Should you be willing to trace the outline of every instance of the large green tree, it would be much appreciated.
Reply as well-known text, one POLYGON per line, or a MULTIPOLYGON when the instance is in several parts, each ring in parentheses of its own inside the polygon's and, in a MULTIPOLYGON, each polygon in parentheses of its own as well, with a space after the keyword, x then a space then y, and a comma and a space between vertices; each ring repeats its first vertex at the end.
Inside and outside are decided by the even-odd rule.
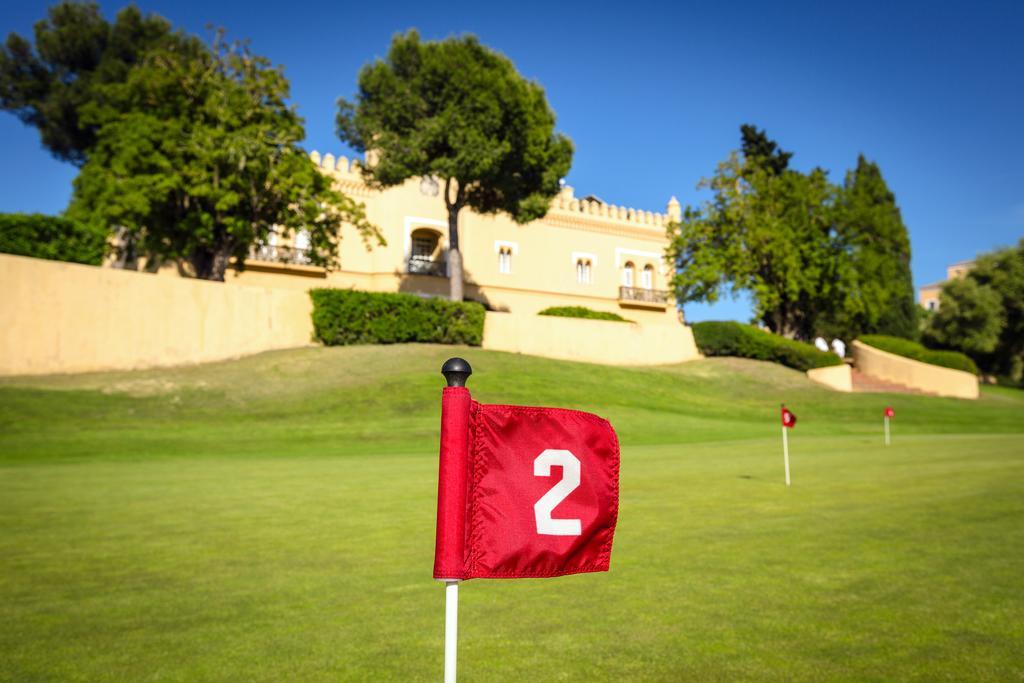
POLYGON ((881 332, 911 337, 916 333, 916 316, 909 266, 911 246, 895 200, 876 165, 861 156, 841 188, 830 182, 821 168, 802 173, 788 166, 792 153, 784 150, 762 130, 748 124, 741 127, 741 149, 720 164, 714 176, 701 181, 699 188, 711 190, 712 198, 697 207, 687 207, 680 223, 669 226, 670 246, 668 254, 677 268, 673 282, 679 302, 717 301, 724 292, 748 291, 753 299, 755 318, 777 334, 806 340, 818 334, 854 338, 862 332, 881 332))
POLYGON ((188 274, 221 281, 230 262, 242 268, 252 247, 269 241, 272 234, 308 233, 310 263, 337 266, 341 225, 353 223, 366 240, 380 236, 366 220, 362 207, 335 190, 298 145, 304 137, 303 121, 287 103, 289 84, 282 71, 238 45, 227 45, 219 35, 211 45, 175 30, 163 19, 128 6, 107 23, 95 3, 60 2, 34 28, 35 43, 12 33, 0 53, 0 105, 40 131, 43 143, 57 157, 81 166, 68 216, 97 230, 118 233, 123 250, 147 256, 152 266, 163 260, 177 260, 188 274))
POLYGON ((848 172, 837 203, 836 230, 849 264, 846 270, 850 276, 844 284, 844 296, 820 323, 823 330, 831 334, 852 338, 863 333, 877 333, 913 339, 918 335, 917 314, 910 265, 911 254, 909 237, 894 195, 888 187, 877 164, 859 154, 856 168, 848 172))
POLYGON ((298 144, 304 137, 302 120, 286 102, 290 87, 282 71, 237 44, 228 45, 218 36, 211 48, 199 52, 169 48, 153 50, 121 83, 108 84, 99 91, 128 104, 117 117, 106 117, 100 106, 86 109, 85 121, 94 113, 103 120, 87 160, 75 182, 75 194, 68 214, 81 220, 123 227, 131 241, 146 255, 183 262, 194 277, 222 281, 230 261, 242 268, 252 245, 268 242, 270 234, 308 233, 310 262, 330 267, 336 265, 342 224, 353 224, 367 240, 378 234, 366 220, 362 206, 333 189, 330 178, 321 173, 298 144))
POLYGON ((782 150, 776 142, 768 137, 766 131, 750 124, 742 124, 740 128, 741 136, 741 151, 744 159, 749 160, 752 166, 759 168, 772 175, 779 175, 788 170, 792 152, 782 150))
POLYGON ((941 290, 939 310, 932 316, 924 333, 924 340, 929 346, 959 350, 972 356, 991 353, 996 347, 1005 323, 999 295, 989 285, 980 285, 974 278, 959 278, 946 283, 941 290))
POLYGON ((1024 379, 1024 239, 1016 245, 980 256, 964 279, 951 281, 945 284, 941 293, 939 309, 929 322, 924 333, 925 341, 935 346, 960 350, 971 355, 982 369, 988 373, 1006 378, 1018 383, 1024 379))
POLYGON ((449 227, 448 252, 451 300, 463 300, 463 273, 458 230, 459 212, 466 207, 483 214, 505 212, 520 224, 543 217, 571 165, 572 145, 566 137, 554 131, 555 119, 541 86, 522 77, 509 59, 486 48, 472 35, 434 42, 422 41, 415 30, 393 38, 387 57, 365 66, 360 73, 355 101, 340 99, 337 120, 339 137, 357 150, 368 152, 372 162, 363 168, 364 178, 373 187, 395 186, 413 177, 433 177, 441 183, 449 227))
POLYGON ((62 2, 48 9, 47 17, 34 25, 34 42, 16 33, 9 34, 0 52, 0 108, 14 113, 24 122, 38 129, 44 146, 60 159, 82 166, 95 143, 102 121, 94 113, 89 122, 82 119, 86 107, 101 106, 115 115, 119 103, 111 98, 117 94, 104 86, 123 82, 132 68, 140 63, 147 53, 159 46, 197 44, 195 39, 173 32, 168 21, 154 15, 145 16, 134 6, 123 8, 112 23, 104 20, 96 3, 62 2))
POLYGON ((842 283, 848 276, 844 261, 837 256, 840 245, 834 230, 836 190, 820 168, 805 174, 788 169, 788 155, 770 141, 749 146, 750 132, 745 128, 744 143, 747 154, 734 153, 717 168, 715 176, 702 180, 699 187, 711 190, 713 198, 698 207, 687 207, 680 223, 669 226, 669 256, 677 268, 672 282, 679 302, 699 301, 716 302, 725 292, 748 291, 753 299, 755 318, 779 335, 804 339, 814 336, 819 317, 842 292, 842 283))

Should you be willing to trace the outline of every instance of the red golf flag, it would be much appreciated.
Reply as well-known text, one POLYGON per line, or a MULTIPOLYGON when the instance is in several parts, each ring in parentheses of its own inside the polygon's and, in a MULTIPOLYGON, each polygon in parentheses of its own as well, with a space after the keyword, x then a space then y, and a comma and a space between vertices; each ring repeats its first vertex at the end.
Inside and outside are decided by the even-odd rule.
POLYGON ((781 418, 783 427, 792 428, 795 426, 797 419, 793 413, 783 406, 781 409, 781 418))
POLYGON ((618 508, 619 443, 609 422, 592 414, 572 410, 483 404, 473 401, 466 387, 447 387, 443 393, 434 578, 445 579, 546 577, 608 570, 618 508))
POLYGON ((895 413, 894 414, 894 409, 890 407, 886 407, 884 410, 884 416, 889 418, 893 418, 895 413))

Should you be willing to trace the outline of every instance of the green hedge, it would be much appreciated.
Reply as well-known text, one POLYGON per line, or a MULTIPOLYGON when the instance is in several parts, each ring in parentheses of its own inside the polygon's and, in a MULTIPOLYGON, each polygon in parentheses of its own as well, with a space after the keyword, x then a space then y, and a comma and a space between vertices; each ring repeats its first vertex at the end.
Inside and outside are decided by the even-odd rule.
POLYGON ((775 362, 793 368, 806 371, 814 368, 839 365, 844 361, 834 354, 821 351, 812 345, 778 336, 749 325, 728 321, 709 321, 692 324, 692 328, 697 346, 705 356, 735 356, 775 362))
POLYGON ((550 307, 539 312, 539 315, 565 317, 605 320, 621 322, 632 322, 615 313, 599 311, 579 306, 567 306, 565 307, 550 307))
POLYGON ((964 371, 974 374, 978 374, 978 368, 972 359, 962 353, 954 351, 942 351, 929 349, 916 342, 901 338, 882 335, 864 335, 858 338, 864 344, 890 353, 933 365, 964 371))
POLYGON ((107 234, 103 231, 59 216, 14 213, 10 214, 0 214, 0 252, 46 259, 95 265, 100 265, 105 254, 107 234))
POLYGON ((337 289, 314 289, 309 292, 313 303, 314 338, 326 345, 383 344, 411 342, 480 345, 482 341, 485 311, 481 304, 473 302, 456 303, 437 298, 426 299, 405 293, 377 293, 337 289))

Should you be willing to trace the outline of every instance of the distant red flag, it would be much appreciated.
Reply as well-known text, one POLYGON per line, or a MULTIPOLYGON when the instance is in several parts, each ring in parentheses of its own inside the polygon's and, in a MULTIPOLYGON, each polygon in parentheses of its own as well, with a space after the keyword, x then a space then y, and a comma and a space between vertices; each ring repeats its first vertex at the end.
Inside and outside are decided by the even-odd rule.
POLYGON ((894 409, 891 407, 886 407, 884 410, 884 416, 889 418, 893 418, 895 413, 894 414, 894 409))
POLYGON ((434 578, 443 579, 550 577, 568 574, 608 570, 618 508, 619 443, 609 422, 589 413, 560 409, 478 404, 465 387, 447 387, 443 393, 434 578))
POLYGON ((797 420, 796 415, 783 406, 781 409, 781 419, 783 427, 791 428, 795 427, 797 420))

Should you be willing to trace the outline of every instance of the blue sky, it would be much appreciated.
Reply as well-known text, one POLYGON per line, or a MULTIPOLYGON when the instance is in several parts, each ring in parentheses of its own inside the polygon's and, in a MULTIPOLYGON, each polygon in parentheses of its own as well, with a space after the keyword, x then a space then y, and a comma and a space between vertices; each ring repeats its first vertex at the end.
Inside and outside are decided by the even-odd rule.
MULTIPOLYGON (((737 145, 739 124, 756 123, 793 153, 796 167, 824 166, 839 181, 861 152, 878 162, 901 207, 912 239, 915 285, 940 280, 947 264, 1020 239, 1024 232, 1024 3, 861 2, 857 3, 618 3, 606 11, 597 3, 325 2, 275 3, 138 0, 142 10, 157 12, 190 32, 203 32, 208 24, 224 26, 233 37, 251 39, 253 50, 285 66, 295 103, 307 122, 307 148, 347 154, 334 132, 335 98, 353 93, 359 66, 385 54, 391 35, 415 26, 429 39, 470 32, 512 59, 524 75, 543 84, 558 118, 558 128, 574 140, 577 151, 568 181, 579 194, 596 194, 613 203, 661 211, 672 194, 685 204, 699 200, 695 184, 737 145)), ((75 169, 52 159, 40 146, 37 133, 9 114, 1 114, 0 132, 4 153, 0 171, 0 211, 58 212, 66 206, 75 169)), ((49 3, 23 1, 0 8, 0 31, 28 33, 49 3)), ((713 306, 687 306, 689 319, 749 317, 749 307, 743 299, 713 306)), ((108 17, 123 5, 103 3, 108 17)))

